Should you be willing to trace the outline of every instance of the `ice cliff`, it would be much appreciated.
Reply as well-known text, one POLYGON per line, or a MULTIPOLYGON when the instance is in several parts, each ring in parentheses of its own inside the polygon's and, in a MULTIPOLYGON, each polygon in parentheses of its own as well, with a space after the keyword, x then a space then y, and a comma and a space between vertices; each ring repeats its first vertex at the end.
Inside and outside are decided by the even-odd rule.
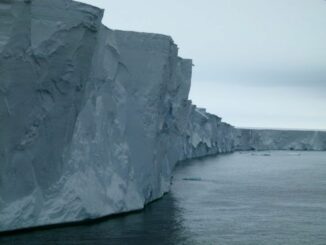
POLYGON ((163 35, 110 30, 101 24, 103 11, 91 6, 68 0, 0 1, 0 224, 0 231, 85 220, 143 208, 145 204, 160 197, 169 190, 171 173, 177 161, 231 150, 231 141, 227 134, 234 128, 220 121, 222 120, 193 105, 188 99, 193 61, 178 57, 178 49, 171 38, 163 35))
POLYGON ((281 130, 272 130, 264 129, 266 130, 243 129, 238 129, 236 143, 233 150, 297 150, 301 151, 305 150, 316 151, 326 151, 326 131, 315 131, 281 130))
POLYGON ((248 148, 246 144, 250 141, 250 149, 257 148, 261 141, 266 142, 266 138, 240 130, 222 122, 220 118, 194 106, 188 99, 191 79, 192 61, 178 57, 178 49, 171 38, 163 35, 110 30, 101 24, 103 11, 97 8, 69 0, 0 0, 0 217, 0 232, 38 226, 79 221, 140 209, 146 204, 160 197, 169 190, 171 173, 177 161, 248 148))

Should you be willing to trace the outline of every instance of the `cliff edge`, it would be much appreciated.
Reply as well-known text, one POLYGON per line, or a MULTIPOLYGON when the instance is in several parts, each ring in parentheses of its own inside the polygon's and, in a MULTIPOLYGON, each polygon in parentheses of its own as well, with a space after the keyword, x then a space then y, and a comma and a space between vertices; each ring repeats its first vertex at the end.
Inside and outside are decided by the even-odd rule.
MULTIPOLYGON (((219 118, 192 104, 188 97, 191 81, 192 61, 178 57, 178 48, 170 37, 164 35, 111 30, 101 24, 103 10, 70 0, 13 0, 0 2, 0 220, 0 232, 54 224, 87 220, 143 208, 146 204, 160 197, 169 190, 172 171, 178 161, 236 150, 256 149, 268 140, 268 133, 258 136, 253 132, 241 131, 223 122, 219 118)), ((271 145, 277 149, 277 141, 271 145)), ((326 144, 317 149, 326 149, 326 144)))
POLYGON ((171 173, 177 161, 232 150, 232 142, 227 134, 234 128, 224 123, 220 119, 193 105, 188 99, 191 80, 192 61, 178 57, 178 50, 171 37, 162 35, 111 30, 101 24, 103 10, 69 0, 16 0, 0 2, 0 123, 2 128, 0 134, 0 232, 31 227, 92 219, 112 214, 141 209, 147 203, 160 197, 169 190, 171 173))

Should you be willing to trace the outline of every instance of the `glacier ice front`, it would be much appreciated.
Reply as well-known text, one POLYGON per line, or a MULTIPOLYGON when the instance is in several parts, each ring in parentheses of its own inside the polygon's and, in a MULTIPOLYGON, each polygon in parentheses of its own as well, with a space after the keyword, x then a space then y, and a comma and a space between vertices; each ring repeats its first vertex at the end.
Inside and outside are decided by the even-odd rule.
POLYGON ((66 0, 40 0, 24 1, 16 0, 0 2, 0 122, 1 126, 0 147, 0 230, 4 231, 51 224, 79 221, 143 208, 145 204, 160 197, 169 190, 171 173, 176 162, 185 159, 230 150, 230 146, 224 144, 225 137, 218 135, 220 126, 231 131, 232 127, 221 122, 219 118, 195 107, 188 99, 193 61, 178 57, 177 47, 169 36, 164 35, 110 30, 101 24, 102 10, 88 5, 66 0))
MULTIPOLYGON (((192 61, 178 57, 178 48, 170 37, 164 35, 111 30, 101 24, 103 11, 95 7, 68 0, 14 0, 0 2, 0 214, 0 232, 39 226, 86 220, 143 208, 145 204, 160 197, 169 190, 172 171, 178 161, 224 152, 247 149, 249 143, 255 147, 277 147, 277 143, 268 144, 270 138, 278 135, 261 135, 257 138, 254 133, 240 130, 222 122, 220 118, 194 106, 188 98, 191 81, 192 61)), ((312 141, 306 140, 306 144, 318 145, 318 149, 326 149, 325 134, 312 141)), ((287 139, 296 142, 295 136, 287 139)))

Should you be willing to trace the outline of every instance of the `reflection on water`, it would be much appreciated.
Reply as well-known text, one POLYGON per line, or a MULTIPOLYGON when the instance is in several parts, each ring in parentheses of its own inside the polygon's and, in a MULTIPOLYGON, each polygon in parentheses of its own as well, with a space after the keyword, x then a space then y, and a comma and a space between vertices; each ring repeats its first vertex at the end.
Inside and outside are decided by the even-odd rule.
POLYGON ((306 152, 299 154, 295 154, 288 152, 273 152, 269 153, 238 153, 182 163, 176 169, 172 189, 170 194, 146 207, 144 211, 104 221, 99 223, 80 226, 65 227, 14 235, 0 238, 0 244, 174 244, 272 244, 311 244, 326 244, 326 152, 306 152))
POLYGON ((172 244, 183 241, 183 234, 184 230, 182 226, 182 217, 176 214, 179 212, 177 207, 175 207, 175 201, 172 194, 168 194, 162 199, 147 206, 144 211, 129 214, 129 215, 113 218, 108 220, 93 224, 57 228, 53 229, 37 231, 0 238, 0 244, 43 244, 118 244, 172 244))

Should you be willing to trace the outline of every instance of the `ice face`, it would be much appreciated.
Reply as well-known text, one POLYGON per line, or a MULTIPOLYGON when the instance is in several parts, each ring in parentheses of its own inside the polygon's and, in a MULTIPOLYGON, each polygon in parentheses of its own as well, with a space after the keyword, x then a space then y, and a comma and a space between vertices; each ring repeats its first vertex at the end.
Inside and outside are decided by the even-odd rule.
MULTIPOLYGON (((244 148, 256 141, 244 132, 222 122, 220 118, 192 105, 188 98, 191 81, 192 61, 178 57, 177 47, 171 38, 163 35, 110 30, 101 24, 102 10, 91 6, 67 0, 36 0, 28 1, 17 0, 0 2, 0 223, 0 232, 31 227, 92 219, 112 214, 141 209, 147 203, 160 197, 169 190, 172 171, 178 161, 220 153, 244 148)), ((272 136, 265 134, 263 142, 272 136)))
POLYGON ((237 143, 235 147, 236 150, 297 150, 326 151, 326 132, 320 131, 277 130, 268 130, 238 129, 238 139, 237 143))
POLYGON ((147 203, 160 197, 169 190, 171 173, 177 161, 224 151, 230 151, 232 147, 219 140, 223 135, 219 127, 233 128, 222 123, 218 117, 208 114, 192 105, 188 98, 191 77, 192 61, 178 57, 176 46, 171 38, 163 35, 110 30, 101 24, 102 10, 87 5, 65 0, 53 1, 16 1, 1 3, 0 42, 1 115, 0 174, 0 231, 83 220, 142 208, 147 203))

